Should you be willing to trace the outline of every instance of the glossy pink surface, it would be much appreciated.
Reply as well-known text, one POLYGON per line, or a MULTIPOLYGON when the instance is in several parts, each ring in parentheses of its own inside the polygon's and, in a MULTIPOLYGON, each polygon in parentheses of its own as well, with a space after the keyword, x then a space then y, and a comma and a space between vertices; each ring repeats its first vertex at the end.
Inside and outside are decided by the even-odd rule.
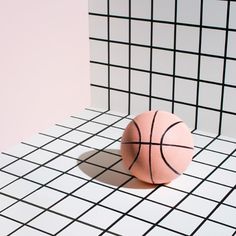
POLYGON ((134 118, 134 120, 129 123, 124 132, 122 137, 121 152, 124 164, 130 171, 135 176, 139 179, 146 182, 155 184, 168 183, 183 173, 192 160, 193 154, 193 142, 192 135, 185 123, 175 115, 164 111, 149 111, 141 114, 134 118))

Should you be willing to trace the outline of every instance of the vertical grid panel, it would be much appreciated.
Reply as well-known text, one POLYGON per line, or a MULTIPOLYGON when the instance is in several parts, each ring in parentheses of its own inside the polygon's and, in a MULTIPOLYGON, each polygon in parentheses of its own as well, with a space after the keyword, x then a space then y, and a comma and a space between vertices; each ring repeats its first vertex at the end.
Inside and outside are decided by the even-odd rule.
POLYGON ((146 110, 156 109, 170 111, 180 116, 193 129, 206 130, 213 133, 235 136, 236 130, 228 124, 236 121, 236 110, 230 98, 235 99, 236 84, 235 79, 236 51, 235 47, 236 31, 235 22, 236 16, 235 1, 205 0, 178 0, 158 0, 140 1, 124 0, 117 2, 113 0, 101 1, 101 6, 90 0, 90 22, 95 25, 90 28, 92 76, 91 80, 92 92, 96 105, 129 114, 136 114, 146 110), (102 78, 101 67, 106 68, 107 78, 102 78), (103 32, 103 26, 107 19, 107 32, 103 32), (93 16, 101 19, 97 21, 93 20, 93 16))

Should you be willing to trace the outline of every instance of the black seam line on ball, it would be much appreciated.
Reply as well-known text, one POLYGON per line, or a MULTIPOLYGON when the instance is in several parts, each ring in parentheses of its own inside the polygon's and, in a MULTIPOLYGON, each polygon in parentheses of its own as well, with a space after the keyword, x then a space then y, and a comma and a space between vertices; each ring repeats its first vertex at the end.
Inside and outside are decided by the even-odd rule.
POLYGON ((139 140, 138 144, 139 143, 138 151, 136 155, 136 156, 131 164, 128 169, 130 170, 134 164, 137 160, 138 159, 141 148, 141 133, 140 129, 138 125, 135 121, 134 119, 133 122, 136 127, 138 131, 139 140))
MULTIPOLYGON (((130 142, 128 141, 126 142, 122 142, 122 144, 135 144, 148 145, 152 145, 159 146, 162 144, 154 142, 149 143, 151 142, 146 142, 130 141, 130 142)), ((162 146, 177 147, 182 148, 189 149, 193 150, 195 148, 187 146, 183 145, 173 144, 169 144, 163 143, 162 146)))
POLYGON ((166 165, 175 173, 178 175, 180 175, 180 173, 171 166, 167 161, 164 155, 163 150, 163 144, 164 138, 168 131, 175 126, 183 122, 184 121, 179 121, 177 122, 176 122, 171 125, 166 129, 161 138, 160 143, 160 150, 161 156, 166 165))
POLYGON ((153 133, 154 125, 156 117, 158 111, 157 110, 154 114, 151 126, 150 138, 149 151, 149 167, 150 177, 153 184, 154 184, 154 182, 152 172, 152 151, 151 153, 152 149, 152 144, 151 146, 153 133))

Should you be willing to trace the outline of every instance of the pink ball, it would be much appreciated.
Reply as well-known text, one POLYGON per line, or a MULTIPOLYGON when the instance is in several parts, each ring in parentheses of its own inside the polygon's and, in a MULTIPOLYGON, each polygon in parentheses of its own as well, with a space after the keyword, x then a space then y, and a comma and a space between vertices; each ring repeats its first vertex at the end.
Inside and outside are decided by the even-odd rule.
POLYGON ((191 162, 193 155, 193 142, 192 135, 185 123, 175 115, 171 113, 163 111, 148 111, 136 116, 127 126, 123 134, 121 142, 121 153, 124 165, 128 168, 133 175, 142 181, 154 184, 161 184, 168 183, 183 173, 191 162))

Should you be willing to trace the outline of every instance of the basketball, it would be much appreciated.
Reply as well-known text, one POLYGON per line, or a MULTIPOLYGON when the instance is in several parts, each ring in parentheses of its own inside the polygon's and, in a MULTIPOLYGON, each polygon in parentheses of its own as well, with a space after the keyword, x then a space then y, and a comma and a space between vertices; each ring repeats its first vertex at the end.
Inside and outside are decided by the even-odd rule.
POLYGON ((193 140, 192 135, 188 127, 180 118, 173 114, 165 111, 147 111, 135 117, 127 126, 122 136, 121 143, 121 154, 124 165, 131 173, 132 175, 145 182, 153 184, 165 184, 170 182, 183 173, 191 162, 193 155, 193 140))

